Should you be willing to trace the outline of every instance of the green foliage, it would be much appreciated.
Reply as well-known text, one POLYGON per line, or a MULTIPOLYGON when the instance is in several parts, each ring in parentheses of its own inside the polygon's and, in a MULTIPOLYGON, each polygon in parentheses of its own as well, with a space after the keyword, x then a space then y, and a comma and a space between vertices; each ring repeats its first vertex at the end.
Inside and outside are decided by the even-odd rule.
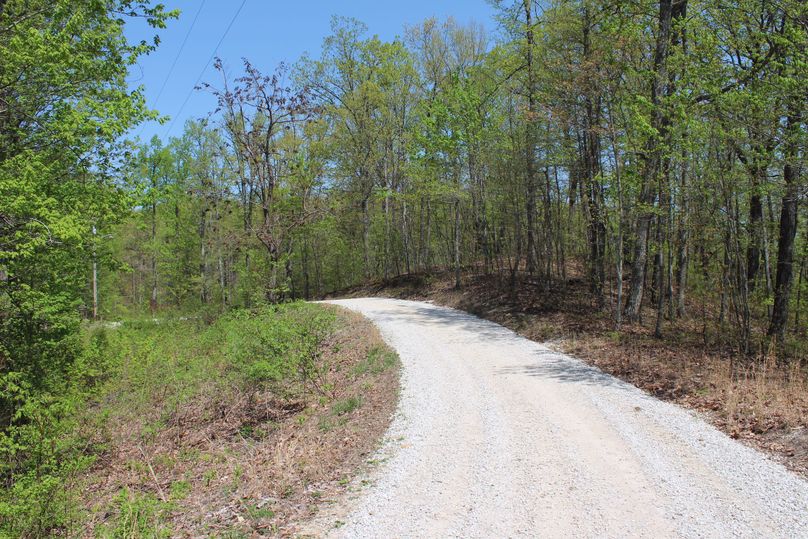
POLYGON ((398 357, 394 352, 378 347, 373 347, 368 352, 367 357, 356 365, 353 370, 354 374, 358 377, 368 373, 373 374, 379 374, 397 365, 398 361, 398 357))
POLYGON ((93 225, 103 230, 125 213, 127 197, 112 174, 125 149, 117 139, 133 126, 154 114, 147 110, 140 91, 130 92, 126 83, 129 66, 155 47, 145 43, 129 44, 123 35, 124 17, 141 17, 154 28, 163 28, 167 19, 175 15, 141 0, 94 1, 90 0, 9 0, 0 4, 0 101, 3 111, 0 125, 0 409, 0 534, 15 537, 40 537, 71 528, 76 518, 74 502, 65 488, 73 476, 93 462, 78 438, 74 417, 87 389, 103 378, 105 345, 102 336, 83 343, 79 331, 89 265, 97 245, 91 236, 93 225))
POLYGON ((340 416, 349 414, 361 406, 362 402, 361 396, 352 396, 345 399, 340 400, 334 403, 331 408, 331 413, 336 416, 340 416))
POLYGON ((176 481, 171 484, 170 491, 170 495, 172 500, 181 500, 187 497, 191 492, 191 484, 186 481, 176 481))
MULTIPOLYGON (((4 427, 0 433, 0 474, 6 487, 0 490, 0 535, 35 537, 49 534, 54 530, 68 530, 73 528, 79 519, 76 500, 66 487, 75 485, 76 477, 94 462, 95 447, 82 434, 78 417, 88 397, 99 383, 105 379, 109 353, 104 330, 89 332, 88 343, 59 384, 51 384, 59 390, 48 391, 32 386, 25 375, 13 372, 4 374, 0 379, 0 398, 5 410, 15 410, 4 422, 4 427)), ((103 415, 99 419, 99 427, 103 427, 103 415)))
POLYGON ((127 489, 122 489, 114 500, 115 517, 112 523, 102 527, 98 534, 101 537, 112 539, 126 539, 167 538, 172 536, 171 528, 165 523, 170 510, 170 505, 159 500, 154 495, 131 492, 127 489))
MULTIPOLYGON (((122 0, 107 2, 58 0, 54 2, 9 0, 0 10, 0 57, 4 58, 0 81, 0 99, 5 105, 0 127, 0 278, 0 310, 7 314, 0 318, 0 373, 21 372, 34 387, 43 388, 57 384, 78 354, 75 337, 93 243, 90 234, 93 224, 102 229, 125 212, 125 196, 110 174, 124 151, 117 139, 135 124, 153 115, 146 110, 140 92, 130 93, 125 82, 129 66, 154 47, 146 44, 130 44, 124 39, 121 12, 143 17, 155 28, 162 28, 170 15, 161 6, 149 7, 148 1, 122 0)), ((14 412, 2 409, 0 415, 14 412)))
MULTIPOLYGON (((319 359, 323 342, 336 328, 336 313, 317 304, 291 303, 234 311, 208 324, 196 316, 183 319, 132 319, 112 328, 97 326, 86 330, 79 340, 83 345, 78 359, 72 363, 61 393, 48 393, 32 387, 23 374, 9 373, 0 378, 0 400, 16 411, 0 434, 0 476, 6 486, 0 490, 0 536, 42 536, 57 532, 70 534, 82 524, 81 478, 108 442, 107 425, 119 422, 134 422, 152 412, 157 401, 164 413, 158 420, 144 423, 141 434, 142 444, 153 439, 181 406, 200 398, 226 400, 240 394, 271 390, 279 399, 297 397, 303 390, 322 391, 327 387, 327 366, 319 359)), ((121 491, 110 511, 116 516, 101 535, 112 537, 171 536, 163 522, 170 507, 150 495, 121 491)), ((176 481, 170 487, 171 502, 179 502, 189 494, 187 481, 176 481)), ((256 439, 266 436, 262 429, 248 428, 241 434, 256 439)))
POLYGON ((233 360, 231 369, 243 374, 245 383, 269 387, 280 393, 294 392, 298 389, 288 383, 294 380, 301 384, 318 383, 323 379, 325 366, 318 360, 322 342, 334 330, 335 314, 315 305, 301 303, 289 305, 269 306, 262 308, 258 317, 254 311, 237 311, 225 317, 226 332, 228 336, 225 346, 229 357, 233 360), (277 316, 275 324, 266 324, 267 314, 277 316))

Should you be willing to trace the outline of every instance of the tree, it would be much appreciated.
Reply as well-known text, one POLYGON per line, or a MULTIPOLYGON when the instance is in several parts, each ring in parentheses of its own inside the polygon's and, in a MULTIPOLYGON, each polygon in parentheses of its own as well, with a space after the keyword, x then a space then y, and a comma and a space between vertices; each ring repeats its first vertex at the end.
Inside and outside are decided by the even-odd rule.
MULTIPOLYGON (((280 194, 293 173, 292 166, 297 148, 293 130, 296 125, 306 121, 310 113, 308 91, 304 90, 293 90, 285 85, 286 67, 281 65, 272 76, 263 75, 245 59, 244 64, 245 75, 238 79, 235 87, 230 89, 224 76, 225 85, 222 90, 214 90, 220 109, 224 114, 224 127, 230 138, 231 151, 238 155, 239 162, 245 165, 240 171, 251 196, 255 196, 260 213, 260 221, 252 230, 269 255, 269 274, 265 289, 267 298, 274 301, 279 295, 278 273, 292 229, 304 223, 308 216, 300 215, 290 220, 284 210, 280 194)), ((222 63, 217 59, 215 67, 223 73, 222 63)))
POLYGON ((671 119, 664 107, 663 98, 671 95, 673 78, 668 62, 675 36, 674 27, 684 18, 687 4, 686 0, 659 0, 658 28, 652 68, 650 72, 650 105, 651 109, 650 130, 642 155, 642 181, 639 202, 643 207, 636 223, 636 237, 629 295, 624 315, 631 321, 639 317, 645 280, 649 235, 653 214, 652 209, 657 197, 657 185, 660 180, 660 174, 665 173, 663 161, 668 143, 671 119))
MULTIPOLYGON (((162 28, 172 15, 159 6, 150 7, 148 1, 120 0, 109 2, 55 0, 50 2, 9 0, 0 4, 0 247, 0 343, 0 373, 23 372, 30 383, 40 385, 56 383, 77 352, 75 338, 93 247, 92 228, 102 232, 123 215, 126 201, 113 176, 125 149, 118 140, 127 130, 152 114, 146 109, 140 89, 130 93, 126 87, 127 68, 155 47, 149 43, 128 44, 122 32, 126 16, 143 17, 153 28, 162 28)), ((8 409, 0 412, 5 423, 8 409)))

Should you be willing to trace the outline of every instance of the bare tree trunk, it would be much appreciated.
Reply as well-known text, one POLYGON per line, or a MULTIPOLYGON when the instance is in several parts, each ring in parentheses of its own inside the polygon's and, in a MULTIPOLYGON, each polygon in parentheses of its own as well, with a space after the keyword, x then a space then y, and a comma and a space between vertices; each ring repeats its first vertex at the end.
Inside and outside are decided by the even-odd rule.
POLYGON ((454 222, 454 264, 455 282, 454 286, 458 290, 461 286, 461 274, 460 257, 461 249, 460 245, 461 239, 461 226, 460 203, 459 197, 456 195, 454 203, 454 211, 455 215, 454 222))
POLYGON ((654 335, 659 339, 662 335, 662 325, 664 317, 664 309, 665 297, 664 284, 665 280, 664 271, 664 231, 666 227, 663 216, 659 216, 657 221, 656 244, 656 252, 654 258, 654 280, 653 287, 655 291, 656 309, 656 319, 654 335))
POLYGON ((203 205, 200 218, 198 233, 200 241, 200 261, 199 265, 200 281, 201 290, 200 291, 200 299, 203 304, 207 304, 209 300, 208 288, 207 284, 208 264, 207 241, 206 235, 207 225, 207 207, 203 205))
POLYGON ((534 33, 532 15, 532 0, 522 0, 526 19, 526 38, 527 44, 526 57, 528 110, 525 125, 525 149, 527 184, 525 211, 527 224, 527 270, 530 275, 534 274, 537 268, 536 251, 535 224, 537 184, 537 168, 535 158, 536 145, 535 138, 535 128, 534 124, 536 115, 535 80, 533 61, 534 33))
MULTIPOLYGON (((765 219, 762 227, 763 249, 764 275, 765 273, 766 293, 767 297, 773 297, 773 281, 771 267, 771 260, 770 253, 771 249, 769 237, 768 226, 765 219)), ((770 220, 774 214, 772 207, 771 196, 767 194, 768 219, 770 220)), ((772 305, 767 302, 767 313, 770 319, 771 318, 772 312, 772 305)))
POLYGON ((688 238, 689 234, 686 225, 680 227, 679 231, 676 261, 676 316, 683 317, 686 312, 686 304, 685 299, 686 295, 687 275, 687 270, 689 261, 688 242, 688 238))
POLYGON ((152 283, 150 301, 150 311, 152 314, 156 313, 158 304, 158 286, 157 263, 156 240, 156 201, 152 200, 151 209, 151 239, 152 243, 151 256, 151 269, 152 283))
POLYGON ((311 299, 310 288, 310 280, 309 257, 308 237, 304 236, 302 256, 303 272, 304 298, 307 300, 311 299))
POLYGON ((785 331, 788 319, 789 303, 793 279, 793 267, 794 243, 797 227, 798 183, 798 155, 797 142, 793 140, 796 136, 796 131, 801 127, 801 116, 796 106, 792 103, 789 108, 786 131, 791 138, 786 144, 783 178, 785 183, 785 192, 782 200, 778 244, 777 266, 774 305, 768 335, 775 338, 781 345, 785 337, 785 331))
MULTIPOLYGON (((98 271, 97 256, 95 244, 95 238, 97 234, 97 230, 95 225, 92 225, 93 244, 92 257, 92 320, 98 320, 98 271)), ((3 7, 0 3, 0 8, 3 7)), ((3 11, 0 9, 0 13, 3 11)))
POLYGON ((432 227, 431 218, 431 200, 427 197, 426 204, 426 226, 424 246, 423 264, 427 272, 431 271, 432 267, 431 258, 431 231, 432 227))
POLYGON ((408 222, 408 208, 406 200, 404 200, 402 205, 401 226, 401 230, 404 253, 406 274, 411 274, 411 261, 410 254, 412 241, 410 237, 410 232, 408 222))
MULTIPOLYGON (((601 172, 600 115, 600 98, 591 96, 588 91, 584 98, 585 104, 585 130, 583 138, 583 152, 586 200, 585 207, 588 214, 588 236, 590 247, 590 288, 600 309, 605 305, 604 291, 606 254, 606 230, 603 203, 603 187, 599 180, 601 172)), ((583 54, 584 62, 590 62, 591 52, 590 34, 591 28, 591 18, 588 6, 583 9, 583 54)))
POLYGON ((750 201, 749 217, 750 241, 747 250, 747 279, 750 292, 754 290, 757 276, 760 268, 762 235, 763 207, 757 177, 759 173, 755 170, 750 201))
POLYGON ((391 241, 390 204, 389 191, 385 194, 384 203, 385 229, 384 248, 384 280, 389 281, 390 267, 391 248, 390 245, 391 241))
POLYGON ((680 203, 681 215, 678 221, 677 236, 676 271, 676 316, 682 318, 685 314, 686 309, 685 300, 687 281, 687 272, 689 260, 689 243, 688 208, 689 206, 686 191, 687 183, 688 163, 687 156, 683 151, 682 160, 682 171, 680 179, 681 199, 680 203))
POLYGON ((371 276, 370 259, 370 227, 369 204, 369 199, 370 195, 365 195, 361 203, 362 209, 363 237, 363 258, 365 279, 369 280, 371 276))

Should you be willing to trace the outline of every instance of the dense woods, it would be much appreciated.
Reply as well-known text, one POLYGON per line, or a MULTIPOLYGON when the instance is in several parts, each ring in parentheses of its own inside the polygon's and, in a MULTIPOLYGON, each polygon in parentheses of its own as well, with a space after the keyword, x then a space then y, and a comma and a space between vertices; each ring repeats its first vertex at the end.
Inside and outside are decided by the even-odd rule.
POLYGON ((401 39, 385 43, 355 20, 336 18, 320 53, 265 75, 245 59, 241 75, 230 81, 219 62, 221 77, 202 86, 219 100, 210 117, 188 124, 184 134, 163 145, 158 139, 143 145, 124 175, 139 199, 121 229, 107 227, 109 258, 124 265, 101 272, 101 313, 112 315, 122 310, 223 307, 296 297, 312 298, 365 280, 452 268, 459 288, 465 271, 496 274, 514 286, 557 288, 582 275, 590 285, 593 307, 611 311, 616 328, 626 321, 653 324, 658 336, 677 317, 699 317, 710 330, 729 331, 744 353, 804 336, 806 228, 798 230, 805 192, 804 167, 806 79, 806 10, 802 2, 556 2, 547 4, 498 2, 498 32, 489 36, 480 25, 431 20, 405 30, 401 39))
MULTIPOLYGON (((593 310, 610 313, 617 331, 625 324, 646 324, 661 338, 678 319, 696 320, 708 339, 722 338, 740 357, 773 352, 786 362, 804 360, 808 343, 808 225, 806 166, 806 103, 808 99, 808 6, 800 0, 494 1, 498 18, 490 27, 431 19, 403 30, 400 38, 384 42, 357 20, 335 17, 321 50, 265 74, 247 59, 240 67, 220 63, 198 90, 215 95, 217 107, 169 140, 132 141, 132 127, 158 113, 147 110, 142 92, 126 89, 127 71, 156 44, 125 42, 124 21, 142 17, 157 30, 176 14, 142 0, 0 0, 0 427, 19 426, 17 438, 0 438, 3 462, 30 456, 41 422, 40 405, 78 379, 95 376, 86 363, 80 321, 143 314, 210 312, 321 295, 371 280, 450 269, 459 288, 469 274, 495 275, 506 289, 562 290, 575 279, 587 282, 593 310)), ((8 487, 28 471, 3 465, 0 478, 8 487)))

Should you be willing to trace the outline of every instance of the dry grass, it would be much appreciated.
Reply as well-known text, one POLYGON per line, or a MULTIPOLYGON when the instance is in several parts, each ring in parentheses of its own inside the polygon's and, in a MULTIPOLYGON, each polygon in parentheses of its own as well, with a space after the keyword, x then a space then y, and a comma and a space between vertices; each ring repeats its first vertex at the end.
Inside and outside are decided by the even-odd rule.
MULTIPOLYGON (((720 334, 708 334, 699 318, 687 318, 666 325, 663 339, 654 338, 652 329, 642 324, 626 325, 617 333, 609 314, 596 309, 583 279, 570 279, 565 289, 546 290, 531 281, 520 282, 514 291, 507 279, 494 276, 465 276, 463 289, 454 290, 451 275, 438 274, 430 277, 417 275, 340 292, 349 296, 374 295, 427 300, 466 311, 501 324, 532 340, 547 342, 663 399, 703 412, 708 420, 731 436, 763 450, 796 472, 808 477, 808 374, 805 364, 798 360, 779 366, 771 355, 755 358, 744 357, 731 348, 720 334)), ((653 313, 647 312, 644 318, 653 322, 653 313)))
POLYGON ((116 424, 104 437, 112 442, 87 482, 86 500, 94 515, 84 531, 90 537, 121 515, 110 510, 123 488, 131 494, 149 494, 161 501, 161 519, 172 537, 253 537, 294 535, 299 523, 316 513, 320 505, 343 490, 348 479, 368 460, 389 424, 397 399, 398 377, 397 358, 384 343, 375 327, 363 317, 336 307, 326 306, 337 311, 339 329, 323 343, 321 361, 329 366, 326 387, 314 388, 293 400, 278 400, 271 392, 246 391, 236 395, 202 391, 203 396, 172 410, 155 401, 149 414, 116 424))

